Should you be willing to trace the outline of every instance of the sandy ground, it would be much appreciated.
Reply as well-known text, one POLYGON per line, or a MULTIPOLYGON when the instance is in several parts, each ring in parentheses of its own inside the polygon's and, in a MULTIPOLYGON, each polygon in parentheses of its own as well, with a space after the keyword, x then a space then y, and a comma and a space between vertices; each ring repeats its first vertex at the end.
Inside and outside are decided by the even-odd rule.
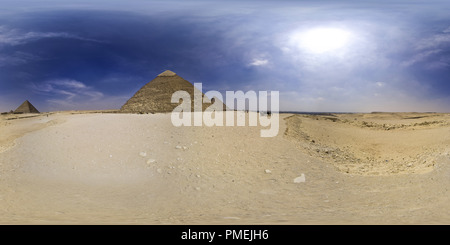
POLYGON ((0 223, 5 224, 450 224, 450 158, 449 154, 450 116, 443 114, 351 114, 316 116, 280 114, 280 132, 276 138, 260 138, 260 127, 172 127, 169 114, 134 115, 130 114, 61 112, 47 114, 0 117, 0 223))

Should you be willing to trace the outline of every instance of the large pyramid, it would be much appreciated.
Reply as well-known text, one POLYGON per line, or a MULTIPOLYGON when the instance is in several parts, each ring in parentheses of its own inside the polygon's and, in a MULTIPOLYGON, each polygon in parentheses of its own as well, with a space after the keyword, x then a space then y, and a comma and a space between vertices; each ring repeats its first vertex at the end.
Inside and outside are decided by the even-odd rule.
MULTIPOLYGON (((172 112, 179 104, 175 103, 171 103, 172 94, 177 91, 187 91, 191 96, 191 111, 194 111, 194 90, 198 90, 188 81, 179 76, 172 71, 166 70, 144 86, 138 91, 122 106, 120 111, 126 113, 159 113, 172 112)), ((212 104, 204 103, 201 108, 204 110, 212 104)), ((202 92, 202 99, 204 95, 202 92)))
POLYGON ((14 112, 15 114, 30 113, 41 113, 27 100, 21 104, 14 112))

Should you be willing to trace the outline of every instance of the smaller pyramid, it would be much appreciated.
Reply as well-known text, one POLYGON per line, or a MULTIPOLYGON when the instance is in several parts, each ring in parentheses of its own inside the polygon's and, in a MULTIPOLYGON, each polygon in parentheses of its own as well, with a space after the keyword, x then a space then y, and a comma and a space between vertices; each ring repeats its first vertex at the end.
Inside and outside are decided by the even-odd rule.
POLYGON ((41 113, 27 100, 21 104, 14 112, 15 114, 30 113, 41 113))

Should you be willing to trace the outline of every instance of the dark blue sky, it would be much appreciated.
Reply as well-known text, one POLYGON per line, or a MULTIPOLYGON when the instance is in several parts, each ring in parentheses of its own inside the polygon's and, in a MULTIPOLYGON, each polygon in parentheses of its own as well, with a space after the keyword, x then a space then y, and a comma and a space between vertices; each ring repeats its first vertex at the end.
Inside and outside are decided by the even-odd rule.
POLYGON ((166 69, 170 69, 191 82, 202 82, 204 91, 215 90, 222 92, 229 90, 280 90, 280 110, 369 112, 374 111, 431 111, 450 112, 450 4, 445 1, 325 1, 106 1, 1 1, 0 18, 0 112, 14 109, 28 98, 40 111, 83 109, 118 109, 141 87, 166 69))

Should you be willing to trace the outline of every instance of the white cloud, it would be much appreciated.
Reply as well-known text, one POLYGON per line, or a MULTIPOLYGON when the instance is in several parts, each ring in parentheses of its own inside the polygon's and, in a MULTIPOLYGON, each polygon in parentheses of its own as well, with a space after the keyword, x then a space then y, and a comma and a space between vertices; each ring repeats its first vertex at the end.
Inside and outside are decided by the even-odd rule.
POLYGON ((444 59, 438 56, 446 51, 450 45, 450 27, 437 34, 423 38, 422 38, 414 44, 413 49, 418 52, 411 58, 400 64, 406 67, 419 63, 424 62, 428 62, 424 67, 428 69, 438 69, 447 68, 450 66, 450 62, 444 58, 444 59))
POLYGON ((24 52, 19 52, 19 51, 9 55, 0 55, 0 67, 6 66, 10 66, 19 65, 25 64, 31 61, 36 61, 41 60, 41 58, 32 54, 24 52))
POLYGON ((50 95, 59 99, 49 100, 47 101, 58 101, 70 104, 75 104, 80 102, 91 101, 96 101, 104 97, 104 94, 100 92, 95 90, 94 88, 90 87, 79 81, 71 79, 57 79, 53 80, 49 80, 39 84, 32 83, 30 86, 32 90, 36 93, 50 95))
POLYGON ((450 33, 450 27, 449 27, 442 32, 444 33, 450 33))
POLYGON ((52 80, 47 83, 52 84, 60 86, 69 88, 82 89, 87 88, 87 87, 84 83, 74 80, 66 79, 62 79, 64 80, 52 80))
POLYGON ((50 38, 60 38, 75 39, 84 41, 99 42, 98 40, 81 37, 80 36, 64 32, 26 32, 16 29, 10 29, 4 26, 0 26, 0 45, 9 45, 14 46, 23 44, 41 39, 50 38))
POLYGON ((263 66, 268 64, 270 62, 266 59, 253 59, 253 61, 248 65, 253 66, 263 66))
POLYGON ((423 38, 416 43, 415 49, 418 50, 439 50, 442 46, 446 46, 450 45, 450 27, 448 27, 440 33, 424 38, 423 38))
POLYGON ((402 62, 402 65, 407 67, 426 60, 426 59, 435 54, 442 52, 442 50, 440 49, 435 49, 433 50, 427 50, 419 53, 415 55, 410 59, 406 61, 402 62))

